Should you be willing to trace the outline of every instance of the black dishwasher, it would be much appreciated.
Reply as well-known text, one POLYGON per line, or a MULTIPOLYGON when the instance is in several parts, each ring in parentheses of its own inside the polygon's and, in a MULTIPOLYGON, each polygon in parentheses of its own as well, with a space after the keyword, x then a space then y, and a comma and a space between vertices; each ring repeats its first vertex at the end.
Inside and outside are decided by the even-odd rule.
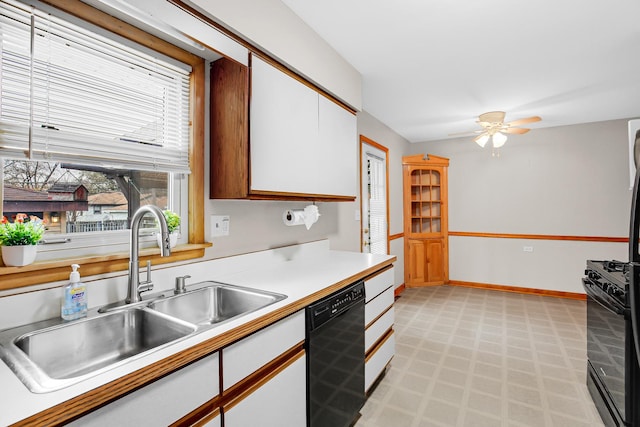
POLYGON ((352 425, 358 417, 365 400, 364 387, 364 305, 365 299, 364 282, 360 281, 337 292, 307 307, 306 312, 307 393, 307 426, 312 427, 346 427, 352 425))

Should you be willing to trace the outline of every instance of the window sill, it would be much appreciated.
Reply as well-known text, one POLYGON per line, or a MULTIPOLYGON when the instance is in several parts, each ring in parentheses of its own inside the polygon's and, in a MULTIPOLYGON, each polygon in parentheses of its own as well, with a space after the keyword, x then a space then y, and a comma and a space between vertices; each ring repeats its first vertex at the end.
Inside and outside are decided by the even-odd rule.
MULTIPOLYGON (((50 282, 65 280, 69 278, 69 263, 76 263, 80 265, 83 276, 123 271, 128 270, 129 256, 128 252, 119 252, 112 254, 78 258, 43 261, 20 267, 0 266, 0 291, 50 282)), ((179 245, 172 249, 171 255, 167 257, 160 257, 159 248, 148 248, 140 250, 140 260, 142 266, 147 260, 151 260, 153 265, 163 264, 199 258, 203 257, 205 248, 212 246, 211 242, 201 244, 187 244, 179 245)))

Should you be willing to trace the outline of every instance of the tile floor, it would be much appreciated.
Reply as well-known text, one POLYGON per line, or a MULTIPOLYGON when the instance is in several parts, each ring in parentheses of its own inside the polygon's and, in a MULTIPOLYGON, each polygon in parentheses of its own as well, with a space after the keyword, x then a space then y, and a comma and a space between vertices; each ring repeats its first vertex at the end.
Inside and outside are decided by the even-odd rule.
POLYGON ((384 378, 374 391, 361 411, 362 415, 355 427, 422 427, 433 426, 456 427, 536 427, 551 426, 566 427, 603 426, 585 385, 586 365, 586 302, 564 299, 451 286, 406 289, 395 305, 396 354, 384 378))

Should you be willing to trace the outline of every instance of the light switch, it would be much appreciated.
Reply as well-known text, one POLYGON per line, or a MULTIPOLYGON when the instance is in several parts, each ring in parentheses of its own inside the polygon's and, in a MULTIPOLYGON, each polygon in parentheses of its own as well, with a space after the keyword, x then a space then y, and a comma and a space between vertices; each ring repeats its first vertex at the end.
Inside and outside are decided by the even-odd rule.
POLYGON ((230 216, 226 215, 211 215, 211 221, 212 237, 229 236, 230 220, 230 216))

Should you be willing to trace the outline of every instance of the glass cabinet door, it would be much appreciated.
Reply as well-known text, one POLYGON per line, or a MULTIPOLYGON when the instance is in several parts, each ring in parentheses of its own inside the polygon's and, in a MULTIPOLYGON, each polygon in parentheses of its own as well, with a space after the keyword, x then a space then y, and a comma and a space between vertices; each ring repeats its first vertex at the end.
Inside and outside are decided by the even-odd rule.
POLYGON ((441 176, 438 170, 419 169, 411 171, 411 233, 421 234, 428 233, 437 233, 441 232, 441 176))

